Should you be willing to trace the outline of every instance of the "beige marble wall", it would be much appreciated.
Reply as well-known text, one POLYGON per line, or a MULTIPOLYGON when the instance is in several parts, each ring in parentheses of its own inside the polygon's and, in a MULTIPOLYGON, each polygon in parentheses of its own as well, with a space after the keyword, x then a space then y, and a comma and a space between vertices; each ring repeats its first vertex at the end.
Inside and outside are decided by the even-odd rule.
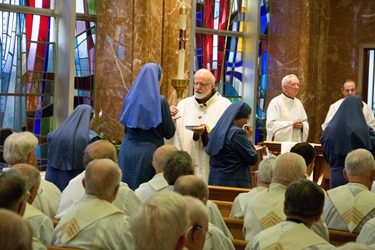
MULTIPOLYGON (((177 70, 177 58, 179 26, 179 7, 185 1, 177 0, 99 0, 98 5, 97 42, 96 51, 97 55, 96 64, 95 110, 96 114, 92 127, 96 132, 104 134, 104 138, 119 142, 124 138, 123 126, 119 122, 123 100, 141 68, 145 63, 152 62, 159 63, 163 68, 163 75, 160 92, 168 98, 172 93, 171 79, 175 78, 177 70)), ((188 9, 188 24, 190 21, 190 1, 186 1, 188 9)), ((188 69, 189 50, 186 52, 186 69, 188 69)))
POLYGON ((280 83, 283 76, 292 73, 296 74, 302 83, 298 97, 303 103, 310 120, 310 130, 309 141, 320 143, 321 125, 323 123, 330 104, 341 98, 341 84, 346 78, 358 79, 359 44, 375 43, 375 17, 375 1, 359 0, 271 0, 271 6, 269 52, 269 82, 266 102, 268 103, 275 96, 281 93, 280 83))

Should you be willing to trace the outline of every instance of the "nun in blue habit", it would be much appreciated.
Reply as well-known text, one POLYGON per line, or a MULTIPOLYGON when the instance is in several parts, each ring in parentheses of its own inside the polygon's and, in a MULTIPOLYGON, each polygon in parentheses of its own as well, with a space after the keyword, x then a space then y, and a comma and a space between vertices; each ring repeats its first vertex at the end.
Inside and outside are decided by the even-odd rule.
POLYGON ((210 157, 210 170, 208 183, 211 185, 238 187, 251 188, 250 172, 249 167, 257 162, 258 157, 257 152, 251 141, 248 139, 251 137, 252 131, 245 132, 243 128, 250 118, 251 110, 250 106, 242 101, 238 101, 230 105, 222 115, 209 135, 209 141, 205 151, 210 157))
POLYGON ((125 98, 122 109, 120 121, 125 126, 125 137, 122 143, 118 158, 118 162, 123 174, 122 181, 127 183, 130 188, 134 190, 142 183, 149 181, 155 175, 155 171, 152 166, 153 154, 158 147, 164 145, 164 138, 168 139, 172 138, 175 132, 175 127, 170 112, 169 105, 165 97, 160 95, 159 84, 162 72, 161 66, 155 63, 146 63, 143 67, 125 98))
POLYGON ((361 97, 357 96, 347 96, 344 100, 335 114, 323 132, 321 139, 322 148, 324 157, 330 165, 330 187, 331 189, 348 183, 343 174, 343 170, 345 165, 345 159, 347 154, 353 150, 360 148, 366 149, 373 153, 375 152, 375 133, 367 124, 362 110, 363 104, 361 97))
POLYGON ((83 159, 83 153, 86 147, 89 143, 101 138, 94 132, 90 128, 90 121, 93 116, 93 108, 89 105, 83 104, 77 106, 72 113, 61 125, 58 129, 48 134, 47 138, 48 144, 48 155, 47 153, 48 163, 45 178, 47 180, 54 183, 62 192, 68 184, 70 180, 79 174, 84 170, 83 159))

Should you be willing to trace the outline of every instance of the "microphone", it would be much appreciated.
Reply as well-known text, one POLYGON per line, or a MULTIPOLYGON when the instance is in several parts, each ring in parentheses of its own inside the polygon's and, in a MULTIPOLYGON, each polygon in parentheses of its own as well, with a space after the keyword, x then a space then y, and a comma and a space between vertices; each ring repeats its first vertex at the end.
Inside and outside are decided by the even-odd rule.
MULTIPOLYGON (((274 141, 275 135, 277 132, 288 127, 293 126, 293 122, 292 124, 290 124, 286 126, 279 128, 277 130, 276 129, 272 135, 272 137, 271 141, 274 141)), ((305 122, 306 121, 316 115, 313 115, 303 120, 301 120, 301 122, 305 122)))

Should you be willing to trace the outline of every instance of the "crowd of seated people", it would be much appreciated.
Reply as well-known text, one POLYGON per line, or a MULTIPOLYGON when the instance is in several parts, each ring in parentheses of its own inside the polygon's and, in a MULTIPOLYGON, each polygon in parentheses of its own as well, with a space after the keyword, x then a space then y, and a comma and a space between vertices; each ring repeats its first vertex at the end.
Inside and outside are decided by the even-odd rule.
MULTIPOLYGON (((142 184, 134 191, 122 182, 122 172, 117 162, 117 151, 113 144, 105 140, 98 140, 87 145, 84 151, 82 161, 85 168, 82 172, 70 181, 62 193, 51 183, 43 179, 36 165, 37 138, 29 131, 11 134, 4 143, 4 157, 8 166, 0 171, 0 213, 3 219, 0 223, 0 249, 10 249, 9 244, 21 246, 25 249, 45 249, 53 245, 67 248, 100 249, 236 249, 236 241, 226 223, 217 205, 209 199, 209 188, 205 181, 194 175, 193 160, 187 152, 170 145, 163 145, 154 152, 152 164, 156 173, 154 178, 142 184), (12 227, 5 223, 16 223, 18 228, 12 227), (11 234, 15 230, 23 233, 11 234), (5 235, 13 235, 5 240, 5 235)), ((365 149, 355 149, 346 156, 343 176, 348 180, 347 184, 325 191, 308 178, 311 172, 306 166, 312 164, 315 154, 307 145, 297 145, 296 150, 273 157, 267 157, 260 162, 257 174, 258 186, 233 198, 230 216, 243 222, 243 232, 247 249, 266 249, 270 247, 282 247, 287 250, 290 243, 299 249, 336 249, 330 242, 329 230, 337 230, 359 235, 357 241, 342 247, 370 247, 375 247, 375 206, 373 202, 375 195, 371 190, 375 173, 375 161, 371 152, 365 149)))

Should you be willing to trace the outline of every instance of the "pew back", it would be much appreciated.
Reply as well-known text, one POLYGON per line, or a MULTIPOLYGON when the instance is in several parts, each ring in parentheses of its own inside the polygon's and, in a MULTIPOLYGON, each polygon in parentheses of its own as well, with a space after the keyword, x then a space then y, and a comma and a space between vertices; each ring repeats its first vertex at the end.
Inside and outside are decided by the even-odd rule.
POLYGON ((222 186, 218 186, 208 185, 209 191, 209 199, 212 200, 217 200, 224 201, 233 202, 239 193, 243 193, 248 192, 251 190, 247 188, 244 188, 228 187, 222 186))

